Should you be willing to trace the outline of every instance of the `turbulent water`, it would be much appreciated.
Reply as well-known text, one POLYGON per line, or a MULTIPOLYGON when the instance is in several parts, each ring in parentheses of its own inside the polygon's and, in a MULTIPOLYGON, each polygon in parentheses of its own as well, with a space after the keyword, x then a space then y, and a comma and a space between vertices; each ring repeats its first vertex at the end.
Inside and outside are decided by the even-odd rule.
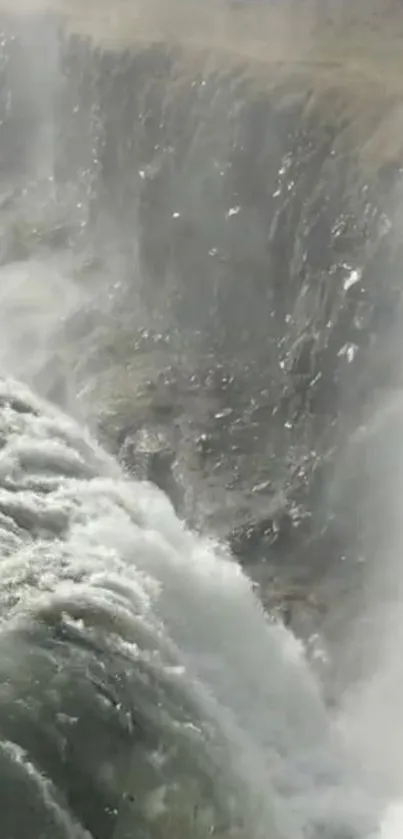
POLYGON ((403 809, 401 518, 402 457, 401 272, 401 210, 403 150, 401 142, 400 38, 403 22, 392 2, 385 11, 376 0, 353 12, 343 3, 184 2, 38 3, 0 3, 0 797, 2 839, 208 839, 397 839, 402 831, 403 809))
POLYGON ((180 523, 166 497, 151 486, 126 480, 116 465, 71 422, 12 381, 4 380, 1 387, 1 494, 2 593, 0 726, 2 736, 0 763, 3 836, 11 837, 210 836, 267 837, 312 836, 367 835, 372 813, 341 763, 318 691, 298 647, 286 630, 269 622, 238 566, 212 545, 194 537, 180 523))

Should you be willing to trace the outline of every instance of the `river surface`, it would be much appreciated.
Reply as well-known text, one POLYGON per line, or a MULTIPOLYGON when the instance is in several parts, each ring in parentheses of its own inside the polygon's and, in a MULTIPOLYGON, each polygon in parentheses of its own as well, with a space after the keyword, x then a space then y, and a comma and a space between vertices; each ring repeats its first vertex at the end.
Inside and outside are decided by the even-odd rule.
POLYGON ((403 18, 395 4, 327 2, 194 2, 23 2, 17 10, 0 1, 0 589, 0 794, 6 839, 141 839, 278 839, 399 839, 403 827, 402 644, 403 624, 401 491, 403 474, 402 278, 403 119, 400 52, 403 18))

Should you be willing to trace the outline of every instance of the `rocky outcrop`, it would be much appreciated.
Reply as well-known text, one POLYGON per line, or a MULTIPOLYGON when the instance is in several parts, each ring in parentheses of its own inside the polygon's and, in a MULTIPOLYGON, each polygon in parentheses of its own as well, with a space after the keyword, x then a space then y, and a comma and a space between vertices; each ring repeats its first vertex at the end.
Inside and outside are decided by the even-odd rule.
MULTIPOLYGON (((76 283, 89 292, 87 302, 66 321, 56 337, 60 364, 81 390, 81 400, 101 434, 128 469, 151 479, 167 490, 184 517, 228 540, 234 553, 253 570, 264 565, 267 589, 283 568, 287 578, 316 579, 372 553, 373 539, 357 525, 357 493, 364 511, 377 471, 376 465, 356 493, 348 469, 340 470, 343 452, 356 451, 354 434, 376 411, 375 406, 401 386, 400 300, 402 253, 400 230, 402 186, 399 100, 395 84, 387 95, 379 75, 355 74, 339 59, 306 55, 295 61, 270 63, 188 42, 141 43, 124 50, 96 47, 81 35, 68 35, 57 43, 57 95, 48 90, 53 122, 51 193, 39 176, 8 197, 2 208, 6 262, 27 253, 70 253, 76 283)), ((2 103, 3 136, 12 138, 21 119, 39 139, 44 109, 26 108, 14 74, 28 33, 19 31, 17 39, 3 42, 3 71, 15 94, 11 108, 2 103)), ((20 170, 22 158, 33 165, 22 133, 20 149, 5 141, 4 161, 20 170)))

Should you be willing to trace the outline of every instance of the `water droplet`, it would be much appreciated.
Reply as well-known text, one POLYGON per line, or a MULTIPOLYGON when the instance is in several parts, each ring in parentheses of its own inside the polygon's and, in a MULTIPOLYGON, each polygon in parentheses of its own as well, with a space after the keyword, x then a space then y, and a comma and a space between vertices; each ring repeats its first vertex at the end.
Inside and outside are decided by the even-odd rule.
POLYGON ((346 291, 351 287, 361 280, 362 275, 362 271, 359 269, 353 269, 348 276, 345 278, 343 286, 345 291, 346 291))
POLYGON ((356 344, 348 343, 343 345, 339 351, 337 356, 341 357, 346 356, 348 363, 351 363, 354 359, 357 352, 359 348, 356 344))
POLYGON ((271 488, 271 483, 268 479, 254 486, 252 490, 252 493, 257 493, 264 492, 269 489, 271 488))
POLYGON ((232 414, 232 408, 228 408, 216 413, 214 416, 215 419, 219 419, 224 418, 232 414))

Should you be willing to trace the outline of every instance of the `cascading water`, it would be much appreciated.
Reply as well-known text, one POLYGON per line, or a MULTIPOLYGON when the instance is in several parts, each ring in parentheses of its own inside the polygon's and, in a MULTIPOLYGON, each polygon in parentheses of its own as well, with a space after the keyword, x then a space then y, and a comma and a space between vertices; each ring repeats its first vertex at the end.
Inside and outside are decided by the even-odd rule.
MULTIPOLYGON (((359 77, 354 38, 344 39, 347 9, 334 1, 323 7, 267 4, 119 2, 114 6, 30 2, 17 11, 1 2, 0 120, 0 786, 1 834, 4 839, 208 839, 398 839, 403 816, 398 728, 400 603, 398 553, 401 537, 399 505, 400 331, 400 205, 399 86, 385 99, 380 70, 373 77, 362 59, 359 77), (334 663, 332 709, 325 701, 320 676, 292 632, 266 614, 259 597, 278 582, 280 557, 286 586, 330 589, 324 632, 334 663), (365 581, 366 604, 338 592, 339 579, 355 593, 365 581), (231 555, 228 542, 249 573, 231 555)), ((392 57, 385 71, 393 79, 392 57)))
POLYGON ((1 472, 2 618, 0 667, 3 685, 0 698, 1 739, 1 790, 4 836, 36 836, 114 836, 199 836, 282 837, 351 835, 369 836, 374 814, 342 764, 317 687, 291 634, 267 620, 240 568, 210 544, 188 533, 175 515, 167 498, 149 485, 125 480, 115 462, 102 453, 73 423, 13 381, 3 380, 1 387, 1 472))

